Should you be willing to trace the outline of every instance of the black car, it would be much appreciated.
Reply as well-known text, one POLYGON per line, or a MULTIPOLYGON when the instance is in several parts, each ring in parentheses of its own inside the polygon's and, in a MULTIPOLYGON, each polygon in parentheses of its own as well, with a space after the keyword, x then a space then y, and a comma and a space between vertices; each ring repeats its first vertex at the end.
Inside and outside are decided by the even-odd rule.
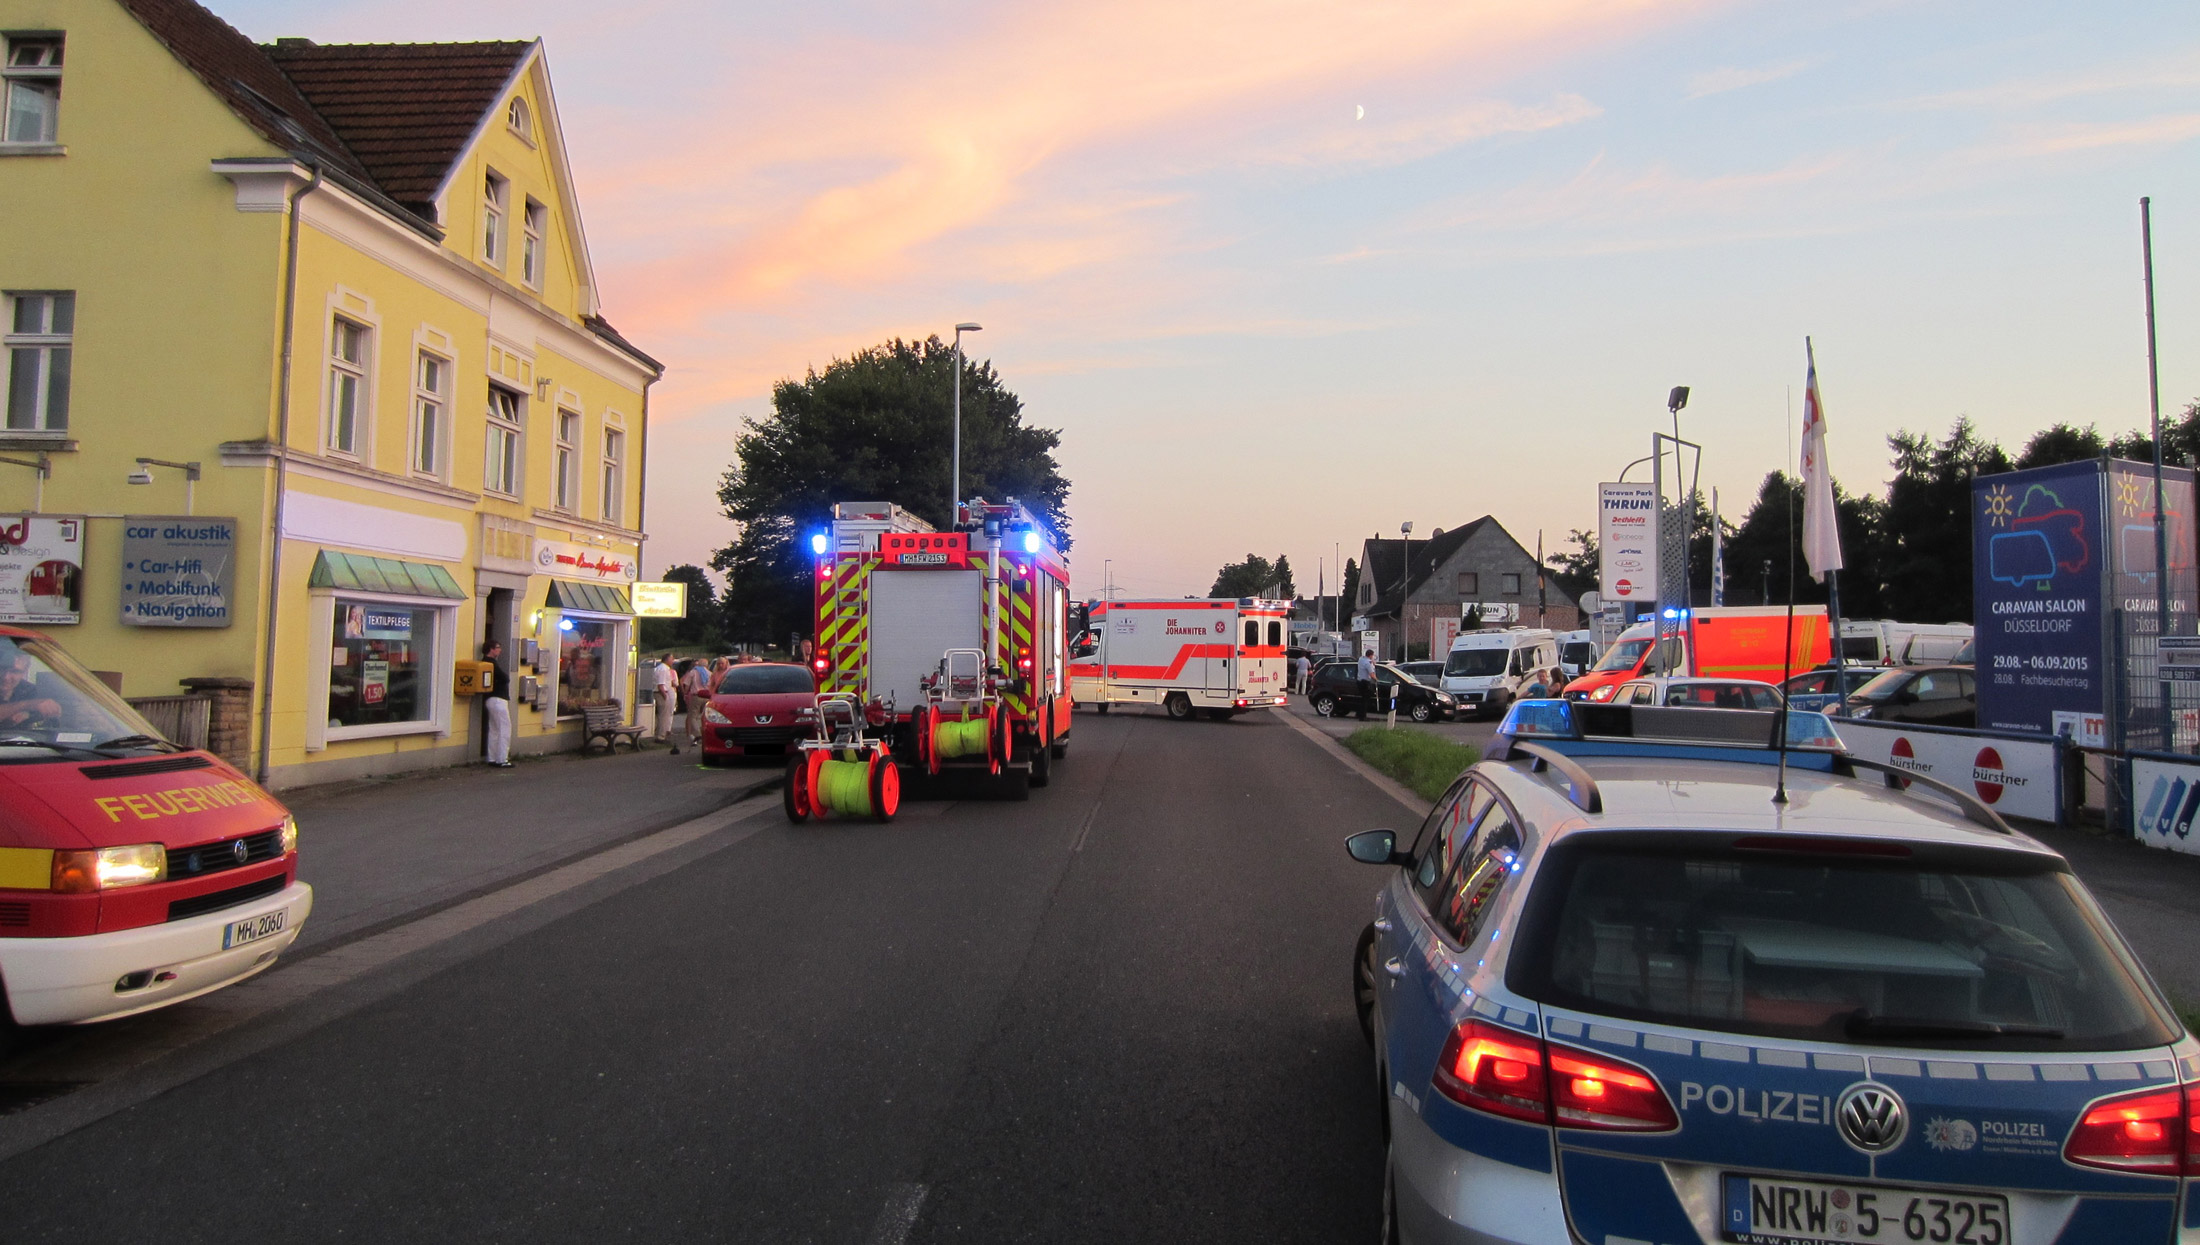
POLYGON ((1847 701, 1847 714, 1853 718, 1876 721, 1965 728, 1974 727, 1978 716, 1974 670, 1967 666, 1943 665, 1889 669, 1859 688, 1847 701))
POLYGON ((1338 663, 1314 671, 1307 698, 1317 714, 1327 717, 1355 714, 1363 719, 1369 712, 1388 713, 1394 694, 1398 711, 1421 723, 1451 718, 1456 706, 1452 695, 1417 681, 1391 663, 1377 663, 1371 685, 1358 679, 1356 663, 1338 663))

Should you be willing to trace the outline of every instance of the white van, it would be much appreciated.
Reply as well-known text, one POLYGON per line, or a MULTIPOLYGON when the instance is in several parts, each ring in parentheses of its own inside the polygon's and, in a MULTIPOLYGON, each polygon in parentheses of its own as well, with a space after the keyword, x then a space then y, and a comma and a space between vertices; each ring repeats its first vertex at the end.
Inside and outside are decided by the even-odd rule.
POLYGON ((1487 628, 1457 636, 1447 655, 1440 688, 1456 697, 1459 714, 1501 712, 1538 674, 1560 665, 1556 636, 1548 629, 1511 628, 1487 628))
POLYGON ((1596 664, 1598 653, 1594 630, 1576 630, 1556 633, 1555 637, 1559 648, 1559 663, 1567 678, 1577 678, 1596 664))
POLYGON ((1853 663, 1872 665, 1907 665, 1938 664, 1952 661, 1963 645, 1973 638, 1973 626, 1966 624, 1919 624, 1877 620, 1844 620, 1841 625, 1843 660, 1853 663))

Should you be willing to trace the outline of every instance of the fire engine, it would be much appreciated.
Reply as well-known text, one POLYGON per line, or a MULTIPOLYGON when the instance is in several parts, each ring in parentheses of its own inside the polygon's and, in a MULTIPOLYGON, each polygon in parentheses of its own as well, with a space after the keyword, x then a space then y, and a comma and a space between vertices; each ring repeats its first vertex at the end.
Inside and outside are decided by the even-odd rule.
POLYGON ((1074 702, 1104 711, 1118 703, 1160 704, 1172 718, 1189 719, 1199 709, 1218 719, 1286 703, 1288 622, 1292 604, 1287 600, 1239 599, 1174 599, 1095 602, 1087 607, 1088 629, 1078 642, 1070 677, 1074 702))
POLYGON ((1067 753, 1072 708, 1067 681, 1068 562, 1043 523, 1013 499, 997 504, 978 499, 959 505, 954 530, 944 532, 899 506, 882 502, 839 503, 829 528, 811 537, 815 579, 818 691, 855 694, 898 765, 928 772, 979 771, 1015 797, 1050 781, 1052 762, 1067 753))

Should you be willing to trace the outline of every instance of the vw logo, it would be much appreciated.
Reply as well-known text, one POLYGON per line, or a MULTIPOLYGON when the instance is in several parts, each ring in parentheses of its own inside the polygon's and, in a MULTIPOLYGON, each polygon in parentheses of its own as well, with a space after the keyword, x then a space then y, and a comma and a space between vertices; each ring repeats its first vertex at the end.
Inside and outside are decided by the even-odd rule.
POLYGON ((1872 1082, 1863 1082, 1852 1086, 1841 1095, 1836 1104, 1835 1117, 1838 1130, 1845 1141, 1861 1152, 1874 1155, 1885 1153, 1897 1147, 1906 1135, 1908 1124, 1906 1108, 1900 1097, 1891 1088, 1872 1082))
POLYGON ((245 840, 240 839, 233 842, 231 846, 231 854, 236 863, 241 865, 247 861, 249 854, 249 847, 245 840))

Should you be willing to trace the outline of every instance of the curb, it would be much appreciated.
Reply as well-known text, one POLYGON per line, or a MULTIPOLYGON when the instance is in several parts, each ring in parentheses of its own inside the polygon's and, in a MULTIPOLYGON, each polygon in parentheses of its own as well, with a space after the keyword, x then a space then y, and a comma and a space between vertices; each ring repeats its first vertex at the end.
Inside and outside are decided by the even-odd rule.
POLYGON ((1417 818, 1425 818, 1433 806, 1413 792, 1369 765, 1320 730, 1302 723, 1289 713, 1277 711, 1286 724, 1405 807, 1417 818))

